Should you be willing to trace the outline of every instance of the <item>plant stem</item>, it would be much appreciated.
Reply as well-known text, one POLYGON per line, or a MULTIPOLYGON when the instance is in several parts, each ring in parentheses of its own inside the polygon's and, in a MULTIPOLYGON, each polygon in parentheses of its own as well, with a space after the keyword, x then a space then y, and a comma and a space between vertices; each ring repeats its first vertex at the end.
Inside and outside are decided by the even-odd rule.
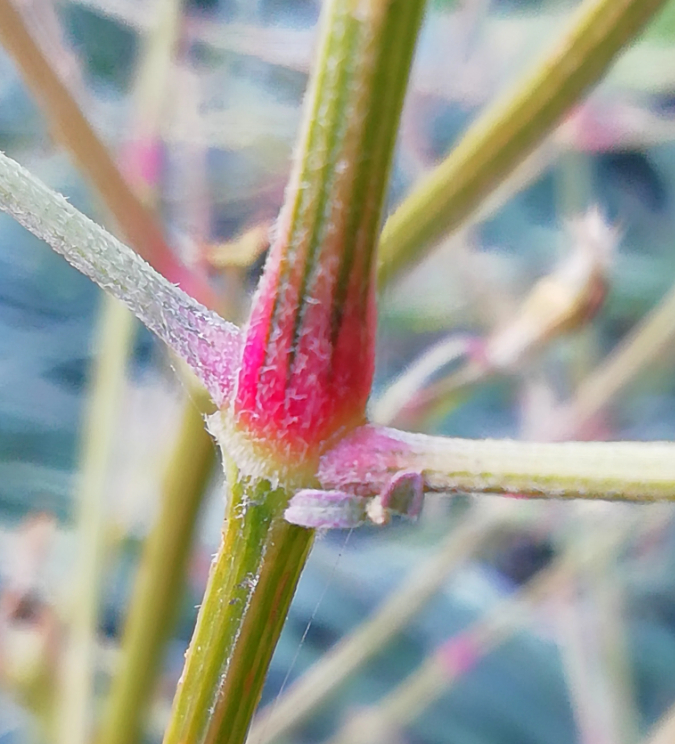
POLYGON ((101 347, 95 360, 91 390, 82 433, 82 456, 79 485, 76 500, 79 512, 77 520, 78 557, 73 576, 74 595, 66 646, 63 673, 58 694, 60 698, 57 740, 63 744, 88 744, 92 724, 94 657, 103 548, 107 515, 105 500, 109 460, 129 349, 135 324, 133 318, 123 306, 110 297, 103 296, 96 341, 101 347))
POLYGON ((464 522, 451 532, 429 559, 404 580, 403 584, 363 624, 333 647, 305 674, 256 717, 249 739, 256 744, 266 744, 289 734, 305 720, 356 671, 382 650, 410 621, 433 596, 454 569, 463 562, 492 534, 495 527, 504 524, 504 519, 491 512, 476 515, 472 512, 464 522))
POLYGON ((675 444, 667 442, 586 442, 542 443, 502 440, 456 440, 439 438, 428 450, 412 457, 410 465, 424 470, 426 482, 431 490, 470 492, 503 492, 533 497, 600 499, 631 501, 675 500, 675 444))
POLYGON ((478 440, 456 439, 408 433, 383 427, 365 426, 356 430, 322 457, 318 474, 322 488, 353 492, 365 495, 376 495, 384 493, 393 475, 404 472, 422 473, 425 490, 450 493, 511 493, 530 498, 572 498, 623 501, 675 501, 675 444, 668 442, 578 442, 544 443, 509 440, 478 440))
POLYGON ((250 720, 258 701, 267 668, 313 538, 313 532, 286 523, 281 517, 288 496, 282 487, 273 488, 268 481, 253 481, 239 476, 235 465, 228 463, 229 502, 227 522, 221 547, 213 565, 196 627, 186 659, 186 667, 177 692, 172 718, 164 740, 165 744, 209 744, 244 741, 250 720))
POLYGON ((662 358, 668 351, 675 336, 675 284, 656 307, 642 319, 608 356, 582 381, 572 399, 561 412, 560 419, 554 427, 553 434, 557 439, 567 438, 572 430, 583 427, 644 370, 662 358))
POLYGON ((204 427, 202 410, 209 406, 202 391, 199 408, 191 400, 186 403, 178 439, 169 460, 163 483, 159 517, 145 545, 124 630, 120 667, 115 673, 105 714, 97 740, 99 744, 133 744, 139 740, 148 703, 151 699, 166 640, 171 632, 181 598, 185 572, 202 498, 215 462, 215 448, 213 440, 204 427))
POLYGON ((77 210, 62 196, 51 190, 17 163, 0 152, 0 207, 36 236, 43 240, 102 288, 123 302, 149 329, 155 333, 189 365, 217 403, 221 402, 227 393, 238 361, 239 333, 237 328, 206 308, 155 271, 136 253, 77 210))
POLYGON ((315 471, 325 441, 362 422, 371 381, 375 330, 373 259, 399 117, 424 3, 420 0, 332 0, 323 6, 317 67, 308 92, 299 150, 277 232, 254 303, 243 343, 242 364, 232 402, 210 421, 224 451, 229 495, 228 517, 222 546, 214 564, 165 737, 165 744, 240 744, 245 739, 269 664, 314 533, 285 522, 282 515, 295 489, 316 484, 315 471))
POLYGON ((539 63, 483 113, 443 163, 432 171, 386 222, 380 241, 379 256, 379 283, 385 284, 399 276, 404 268, 417 261, 445 234, 456 229, 479 207, 481 202, 553 128, 576 101, 600 79, 615 57, 631 39, 633 39, 666 0, 586 0, 577 11, 565 35, 539 63))

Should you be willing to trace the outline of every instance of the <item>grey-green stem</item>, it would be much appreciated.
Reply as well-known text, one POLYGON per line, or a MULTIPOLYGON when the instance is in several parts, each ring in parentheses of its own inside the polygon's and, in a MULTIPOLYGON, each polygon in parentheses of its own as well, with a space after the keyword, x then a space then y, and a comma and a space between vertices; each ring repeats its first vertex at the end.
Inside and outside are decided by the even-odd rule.
POLYGON ((0 151, 0 210, 5 211, 103 289, 121 301, 152 331, 187 362, 217 402, 221 402, 231 375, 230 365, 236 364, 239 339, 238 329, 185 293, 157 272, 136 253, 76 209, 62 196, 53 191, 13 160, 0 151))

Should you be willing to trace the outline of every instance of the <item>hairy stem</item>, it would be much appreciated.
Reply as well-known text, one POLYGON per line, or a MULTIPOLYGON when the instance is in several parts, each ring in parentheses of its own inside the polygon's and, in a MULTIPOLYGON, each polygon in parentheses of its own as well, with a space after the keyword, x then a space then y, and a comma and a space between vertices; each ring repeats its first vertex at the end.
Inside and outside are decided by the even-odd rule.
POLYGON ((509 440, 473 440, 436 437, 365 425, 355 431, 322 457, 318 476, 324 488, 345 490, 374 495, 384 492, 393 475, 407 471, 422 473, 424 489, 431 491, 454 493, 510 493, 533 498, 575 498, 626 501, 644 501, 675 500, 675 444, 668 442, 578 442, 544 443, 509 440))
POLYGON ((472 513, 469 518, 448 536, 430 558, 407 577, 402 585, 360 626, 323 655, 320 660, 256 717, 250 736, 251 743, 266 744, 287 735, 304 722, 330 695, 335 693, 349 677, 376 655, 392 640, 431 599, 453 570, 468 558, 502 520, 490 514, 482 514, 478 517, 472 513))
POLYGON ((241 744, 261 693, 268 666, 314 534, 283 521, 284 510, 295 489, 314 485, 318 455, 328 439, 362 422, 371 382, 375 330, 373 258, 398 122, 423 6, 422 0, 332 0, 324 5, 317 67, 309 87, 300 146, 277 231, 245 333, 241 367, 231 405, 212 418, 212 427, 223 448, 231 499, 222 547, 214 564, 165 737, 165 744, 241 744))
POLYGON ((0 152, 0 207, 36 236, 43 240, 102 288, 120 300, 152 331, 187 362, 218 404, 223 400, 229 389, 238 359, 239 339, 238 329, 196 301, 159 274, 137 254, 73 207, 65 198, 51 190, 13 160, 0 152))
POLYGON ((163 744, 243 742, 260 693, 267 668, 312 542, 313 532, 285 523, 281 517, 288 495, 282 487, 274 488, 269 482, 240 478, 234 465, 230 464, 227 470, 229 489, 228 517, 221 547, 213 565, 174 705, 171 721, 163 744))

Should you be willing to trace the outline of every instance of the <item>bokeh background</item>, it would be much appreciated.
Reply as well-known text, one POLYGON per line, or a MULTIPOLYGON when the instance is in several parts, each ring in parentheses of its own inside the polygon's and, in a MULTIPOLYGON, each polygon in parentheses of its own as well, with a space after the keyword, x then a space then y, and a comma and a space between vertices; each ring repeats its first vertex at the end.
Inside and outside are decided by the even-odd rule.
MULTIPOLYGON (((382 712, 374 740, 415 744, 635 744, 648 738, 675 701, 675 537, 672 508, 610 504, 527 503, 513 499, 430 498, 418 523, 327 534, 316 543, 270 671, 262 704, 268 704, 418 571, 421 582, 429 560, 453 535, 464 543, 439 580, 439 589, 400 632, 283 741, 320 743, 342 731, 342 741, 357 741, 364 714, 382 712), (402 724, 387 725, 387 701, 417 669, 435 659, 446 660, 402 724)), ((667 298, 675 283, 675 5, 673 1, 546 143, 495 203, 381 296, 376 398, 427 347, 453 335, 484 339, 510 323, 530 289, 568 257, 577 239, 568 222, 595 205, 621 238, 602 270, 604 298, 596 314, 548 338, 508 368, 482 379, 416 428, 454 436, 545 439, 562 407, 635 327, 667 298)), ((171 245, 186 264, 207 272, 223 299, 222 313, 241 323, 264 258, 266 236, 283 197, 315 36, 319 0, 186 0, 172 59, 156 75, 147 64, 163 0, 24 0, 19 4, 47 56, 129 177, 151 192, 171 245)), ((51 738, 36 721, 49 691, 35 695, 35 680, 58 673, 64 651, 73 568, 77 563, 77 488, 92 359, 96 349, 100 291, 5 215, 0 215, 0 562, 1 653, 0 742, 18 744, 51 738)), ((563 0, 458 0, 431 2, 417 57, 388 197, 392 209, 450 148, 478 113, 555 41, 576 3, 563 0)), ((118 411, 103 498, 106 520, 97 627, 96 692, 100 704, 117 660, 119 640, 144 539, 157 513, 161 479, 185 400, 196 396, 159 343, 138 326, 118 411)), ((618 392, 573 432, 579 439, 675 439, 674 312, 665 312, 662 340, 646 337, 647 353, 618 392)), ((11 60, 0 51, 0 147, 93 218, 114 229, 105 209, 51 131, 11 60)), ((147 742, 159 741, 219 534, 223 511, 221 475, 216 463, 201 513, 199 534, 148 725, 147 742)))

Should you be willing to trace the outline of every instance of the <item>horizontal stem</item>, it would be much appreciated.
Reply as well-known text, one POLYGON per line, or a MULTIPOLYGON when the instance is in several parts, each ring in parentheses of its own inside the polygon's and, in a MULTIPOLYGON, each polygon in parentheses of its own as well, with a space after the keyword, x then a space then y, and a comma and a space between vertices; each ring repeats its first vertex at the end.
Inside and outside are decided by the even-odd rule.
POLYGON ((381 237, 379 253, 379 280, 382 285, 395 279, 410 263, 418 261, 442 236, 457 228, 476 210, 487 195, 492 192, 553 128, 576 101, 600 79, 616 56, 663 4, 665 0, 586 0, 574 15, 571 25, 558 43, 530 70, 481 115, 446 159, 428 175, 387 221, 381 237))
POLYGON ((422 473, 425 490, 440 492, 494 493, 512 493, 533 498, 572 498, 640 501, 675 500, 675 444, 667 442, 578 442, 544 443, 507 440, 474 440, 437 437, 366 425, 355 431, 322 457, 319 474, 322 487, 328 489, 353 490, 358 493, 376 495, 384 492, 393 475, 406 471, 422 473))
POLYGON ((230 389, 234 369, 238 362, 239 333, 236 327, 202 305, 159 274, 136 253, 77 210, 62 196, 54 192, 17 163, 0 152, 0 210, 5 211, 36 236, 44 241, 103 289, 121 301, 188 364, 219 405, 230 389))
POLYGON ((414 454, 409 461, 412 468, 424 471, 426 485, 434 491, 509 492, 538 497, 603 499, 637 501, 666 499, 675 501, 675 443, 599 442, 536 443, 504 440, 482 440, 438 439, 430 437, 429 448, 414 454))

